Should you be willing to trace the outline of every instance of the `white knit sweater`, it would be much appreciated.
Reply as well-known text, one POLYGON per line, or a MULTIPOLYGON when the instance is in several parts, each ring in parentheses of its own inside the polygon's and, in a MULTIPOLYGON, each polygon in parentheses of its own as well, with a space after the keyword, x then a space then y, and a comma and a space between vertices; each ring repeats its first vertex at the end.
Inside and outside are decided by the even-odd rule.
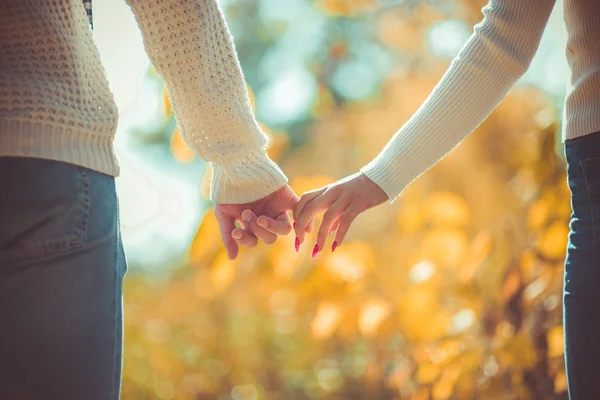
MULTIPOLYGON (((40 157, 77 164, 114 176, 118 175, 118 166, 113 147, 118 115, 81 0, 3 0, 0 4, 0 156, 40 157)), ((261 198, 282 187, 288 180, 279 168, 266 154, 267 138, 258 125, 252 112, 245 83, 228 29, 216 0, 128 0, 142 31, 146 49, 153 64, 165 80, 184 140, 197 155, 213 164, 211 199, 219 203, 247 203, 261 198)))
MULTIPOLYGON (((1 0, 0 10, 0 155, 50 158, 85 166, 112 175, 118 175, 118 166, 112 146, 118 115, 80 0, 1 0)), ((243 78, 231 38, 216 0, 128 0, 142 30, 146 48, 151 60, 166 82, 183 136, 190 148, 213 165, 211 200, 221 203, 246 203, 266 196, 285 184, 288 180, 265 153, 267 138, 258 126, 251 110, 243 78)), ((405 186, 433 165, 459 143, 485 119, 530 65, 555 0, 491 0, 484 10, 484 18, 427 100, 409 121, 401 128, 377 157, 361 170, 386 191, 392 201, 405 186)), ((600 130, 600 0, 564 0, 568 37, 567 56, 572 72, 565 108, 564 139, 574 138, 600 130)))
MULTIPOLYGON (((491 0, 483 10, 485 18, 476 26, 473 33, 433 91, 419 109, 399 130, 376 158, 360 170, 383 189, 392 202, 408 184, 436 163, 456 146, 482 122, 494 109, 528 68, 538 47, 542 35, 556 0, 491 0)), ((600 0, 564 0, 564 12, 568 35, 566 55, 572 72, 565 107, 565 117, 563 121, 563 139, 570 139, 600 131, 600 0)))

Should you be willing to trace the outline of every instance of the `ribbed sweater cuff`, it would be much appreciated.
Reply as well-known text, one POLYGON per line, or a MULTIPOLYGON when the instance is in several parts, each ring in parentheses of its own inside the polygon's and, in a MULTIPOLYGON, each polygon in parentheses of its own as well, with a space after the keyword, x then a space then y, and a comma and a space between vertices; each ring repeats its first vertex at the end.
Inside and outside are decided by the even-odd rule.
POLYGON ((403 191, 408 184, 414 179, 404 174, 400 173, 396 168, 397 166, 381 154, 365 166, 360 169, 361 172, 383 189, 388 196, 391 205, 403 191))
POLYGON ((44 125, 35 122, 0 120, 0 156, 6 156, 40 158, 69 163, 81 166, 112 176, 119 176, 119 167, 113 145, 114 135, 101 136, 75 130, 68 127, 44 125))
POLYGON ((211 163, 213 171, 211 186, 210 198, 213 202, 221 204, 243 204, 250 203, 263 198, 271 194, 286 185, 288 180, 277 164, 272 161, 265 152, 264 152, 239 160, 233 161, 223 164, 211 163))

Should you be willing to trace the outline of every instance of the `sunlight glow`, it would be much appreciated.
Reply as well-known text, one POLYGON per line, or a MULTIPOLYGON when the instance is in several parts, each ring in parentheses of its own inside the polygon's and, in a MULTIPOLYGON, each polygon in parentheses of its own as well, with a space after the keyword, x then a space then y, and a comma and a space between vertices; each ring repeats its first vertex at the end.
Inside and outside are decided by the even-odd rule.
POLYGON ((464 331, 470 327, 474 323, 475 319, 475 315, 473 311, 469 309, 462 309, 455 314, 453 318, 452 325, 452 331, 455 333, 459 333, 464 331))
POLYGON ((268 122, 277 123, 289 122, 305 115, 315 100, 316 96, 317 84, 313 76, 305 68, 297 67, 283 73, 271 84, 262 92, 258 99, 258 109, 260 114, 265 116, 268 122))
POLYGON ((359 318, 359 328, 363 334, 367 336, 375 334, 381 323, 390 313, 390 306, 386 302, 379 300, 373 300, 365 305, 362 309, 359 318))
POLYGON ((428 261, 422 261, 413 266, 410 271, 409 275, 412 281, 416 283, 422 282, 427 280, 434 274, 435 270, 435 265, 428 261))
POLYGON ((460 21, 454 20, 445 20, 437 23, 431 27, 427 35, 428 45, 433 53, 443 58, 451 59, 455 57, 470 35, 470 31, 466 24, 460 21))
POLYGON ((341 314, 338 306, 332 303, 324 302, 319 305, 315 316, 311 323, 311 327, 313 334, 316 338, 324 339, 330 336, 335 329, 340 319, 341 314))
POLYGON ((376 73, 368 64, 357 62, 351 62, 341 65, 335 73, 332 82, 335 89, 344 97, 351 100, 357 100, 365 97, 372 93, 376 85, 377 81, 376 73))

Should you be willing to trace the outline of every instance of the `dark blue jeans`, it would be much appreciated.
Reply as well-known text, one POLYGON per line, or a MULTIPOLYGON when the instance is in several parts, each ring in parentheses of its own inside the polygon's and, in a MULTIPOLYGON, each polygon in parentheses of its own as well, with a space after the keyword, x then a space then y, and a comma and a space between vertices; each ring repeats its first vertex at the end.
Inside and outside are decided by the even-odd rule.
POLYGON ((79 166, 39 159, 0 157, 0 399, 114 400, 119 398, 122 360, 122 281, 126 271, 126 264, 120 236, 117 201, 114 178, 79 166))
POLYGON ((572 215, 570 225, 569 243, 565 266, 564 301, 565 354, 570 400, 600 400, 600 132, 565 142, 568 182, 572 195, 572 215))

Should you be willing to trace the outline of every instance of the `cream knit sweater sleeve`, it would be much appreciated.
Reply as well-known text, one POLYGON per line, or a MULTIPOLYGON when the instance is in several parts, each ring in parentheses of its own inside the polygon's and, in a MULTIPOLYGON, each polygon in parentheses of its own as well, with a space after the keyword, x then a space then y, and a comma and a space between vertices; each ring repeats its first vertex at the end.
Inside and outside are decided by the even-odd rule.
POLYGON ((217 203, 242 204, 260 199, 276 191, 287 183, 287 178, 266 153, 267 138, 260 128, 253 114, 243 76, 236 54, 233 42, 217 0, 128 0, 141 29, 146 49, 151 61, 163 78, 172 101, 175 114, 185 142, 198 156, 211 163, 213 171, 210 198, 217 203))
POLYGON ((448 70, 421 107, 399 130, 376 158, 360 170, 368 177, 381 187, 388 195, 392 202, 408 184, 436 163, 456 146, 486 118, 506 95, 527 69, 535 53, 555 2, 554 0, 491 0, 483 10, 484 20, 474 27, 474 32, 452 63, 448 70))

